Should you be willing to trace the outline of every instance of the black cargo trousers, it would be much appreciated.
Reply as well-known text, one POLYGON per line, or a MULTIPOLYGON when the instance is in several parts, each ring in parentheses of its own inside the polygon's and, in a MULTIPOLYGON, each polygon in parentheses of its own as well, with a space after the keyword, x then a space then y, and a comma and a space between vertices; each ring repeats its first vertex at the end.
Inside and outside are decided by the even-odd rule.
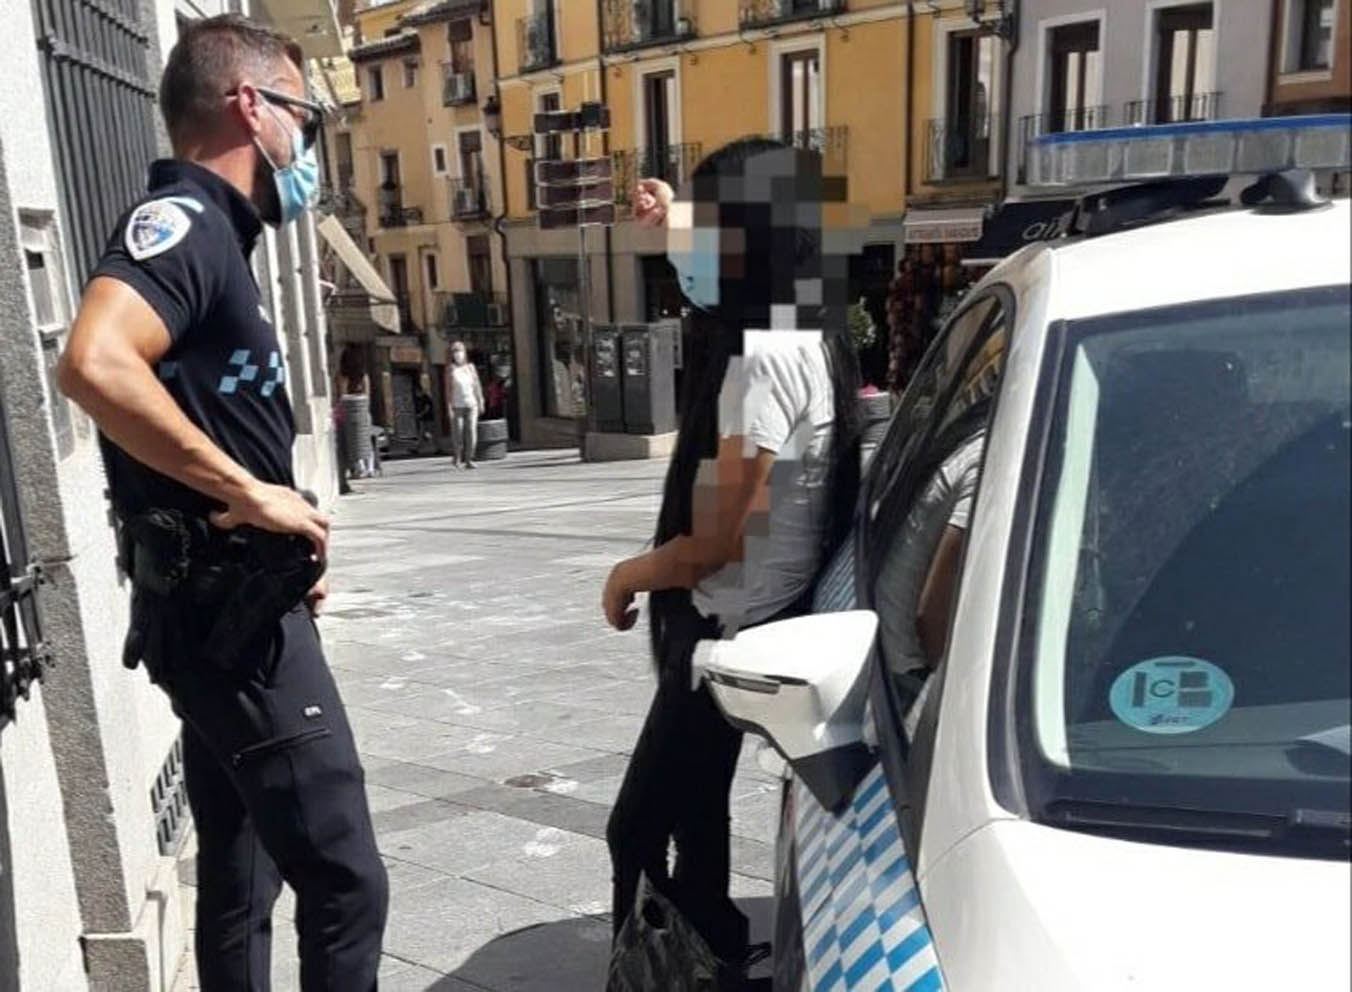
POLYGON ((183 722, 185 781, 198 839, 195 949, 202 992, 266 992, 270 988, 271 914, 283 880, 295 891, 301 986, 304 992, 368 992, 375 989, 388 902, 388 877, 378 853, 364 789, 364 776, 344 707, 322 651, 317 627, 303 604, 246 647, 231 672, 196 660, 181 643, 148 668, 183 722))

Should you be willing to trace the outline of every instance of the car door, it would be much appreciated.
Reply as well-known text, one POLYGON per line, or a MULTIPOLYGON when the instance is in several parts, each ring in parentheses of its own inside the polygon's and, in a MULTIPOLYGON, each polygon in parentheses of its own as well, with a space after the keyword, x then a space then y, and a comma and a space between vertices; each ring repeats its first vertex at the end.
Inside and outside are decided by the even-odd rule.
MULTIPOLYGON (((882 758, 866 775, 847 804, 838 810, 825 810, 800 782, 790 782, 785 794, 780 839, 776 989, 796 989, 801 978, 813 990, 932 990, 944 987, 912 869, 919 832, 908 827, 904 814, 914 807, 909 798, 918 785, 907 780, 912 767, 902 735, 903 687, 885 674, 889 647, 896 650, 892 634, 881 640, 873 665, 872 722, 882 758)), ((888 553, 907 544, 899 538, 909 510, 921 502, 921 488, 912 481, 943 465, 947 456, 967 445, 968 454, 988 415, 1003 354, 1004 329, 1011 312, 1011 297, 1002 288, 981 293, 954 315, 927 355, 901 403, 871 468, 854 543, 842 550, 818 583, 817 612, 874 604, 878 575, 890 576, 888 553)), ((884 608, 896 610, 900 596, 884 597, 884 608)))

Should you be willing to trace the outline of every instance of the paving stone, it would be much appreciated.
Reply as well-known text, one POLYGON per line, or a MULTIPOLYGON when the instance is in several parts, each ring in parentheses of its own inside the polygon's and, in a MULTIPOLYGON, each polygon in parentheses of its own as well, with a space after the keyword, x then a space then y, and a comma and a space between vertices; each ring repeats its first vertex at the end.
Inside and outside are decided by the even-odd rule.
POLYGON ((470 808, 438 799, 421 799, 410 797, 413 801, 407 804, 373 814, 373 826, 378 837, 403 832, 416 827, 448 821, 472 812, 470 808))
MULTIPOLYGON (((476 953, 504 934, 537 924, 555 921, 563 916, 560 911, 536 901, 460 878, 450 878, 406 892, 404 898, 392 903, 385 944, 387 951, 402 960, 444 974, 454 974, 476 953)), ((532 971, 548 974, 557 963, 547 958, 536 958, 522 963, 532 971)), ((480 981, 482 987, 495 988, 480 981)))

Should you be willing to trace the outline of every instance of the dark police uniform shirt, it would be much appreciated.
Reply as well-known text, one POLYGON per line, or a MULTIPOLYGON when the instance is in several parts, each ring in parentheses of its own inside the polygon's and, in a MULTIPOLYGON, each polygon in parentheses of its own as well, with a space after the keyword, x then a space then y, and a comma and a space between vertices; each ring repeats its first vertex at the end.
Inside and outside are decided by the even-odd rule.
MULTIPOLYGON (((160 315, 173 341, 157 368, 157 375, 188 418, 230 456, 261 481, 294 487, 292 452, 295 430, 278 336, 265 311, 249 259, 262 225, 255 207, 229 183, 201 166, 176 160, 160 160, 151 166, 148 195, 121 218, 93 275, 114 278, 130 286, 160 315)), ((107 439, 101 437, 114 505, 127 516, 151 507, 174 507, 201 515, 219 508, 212 500, 144 466, 107 439)))

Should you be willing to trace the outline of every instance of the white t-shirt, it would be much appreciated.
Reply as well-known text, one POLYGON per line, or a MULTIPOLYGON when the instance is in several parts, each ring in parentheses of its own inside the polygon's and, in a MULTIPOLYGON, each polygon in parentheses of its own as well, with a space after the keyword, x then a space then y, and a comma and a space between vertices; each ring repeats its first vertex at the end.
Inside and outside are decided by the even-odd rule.
MULTIPOLYGON (((742 562, 731 562, 696 586, 691 600, 702 615, 720 617, 727 637, 743 626, 761 622, 794 603, 814 578, 829 506, 829 479, 834 416, 832 387, 827 357, 818 330, 745 331, 743 355, 731 358, 719 397, 719 436, 745 438, 743 457, 754 458, 758 448, 777 454, 769 482, 769 512, 752 513, 744 535, 742 562)), ((702 463, 696 486, 717 486, 716 470, 713 462, 702 463)))
POLYGON ((457 409, 478 409, 477 372, 473 364, 467 364, 454 366, 451 375, 451 407, 457 409))

